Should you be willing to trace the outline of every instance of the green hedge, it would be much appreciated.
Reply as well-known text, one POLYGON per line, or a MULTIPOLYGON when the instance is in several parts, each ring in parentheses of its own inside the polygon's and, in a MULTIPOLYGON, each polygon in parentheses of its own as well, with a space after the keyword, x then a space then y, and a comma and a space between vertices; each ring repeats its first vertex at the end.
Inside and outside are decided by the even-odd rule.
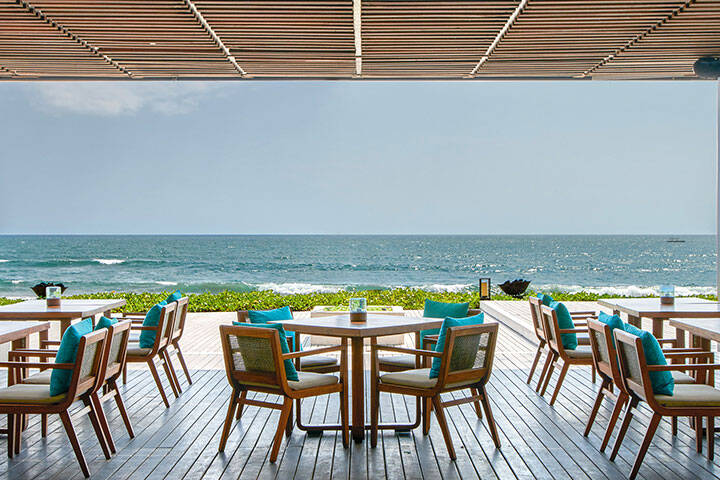
MULTIPOLYGON (((369 305, 396 305, 408 310, 422 310, 425 298, 445 302, 469 302, 474 307, 478 306, 479 296, 478 291, 452 292, 431 292, 418 289, 399 288, 390 290, 373 290, 353 292, 321 293, 283 295, 270 291, 261 291, 243 292, 225 291, 218 293, 190 294, 189 311, 200 312, 232 311, 243 309, 269 309, 288 306, 297 311, 311 310, 316 305, 346 305, 350 297, 367 297, 369 305)), ((169 292, 151 293, 99 292, 92 294, 73 295, 65 298, 78 299, 123 298, 128 302, 123 311, 145 311, 167 296, 169 292)), ((600 295, 587 292, 570 293, 555 291, 547 292, 559 301, 594 301, 600 298, 618 297, 611 295, 600 295)), ((494 300, 514 300, 504 294, 493 295, 494 300)), ((20 301, 0 297, 0 305, 14 303, 20 301)), ((703 295, 701 297, 716 301, 717 296, 703 295)), ((536 295, 535 291, 529 291, 524 298, 530 295, 536 295)))

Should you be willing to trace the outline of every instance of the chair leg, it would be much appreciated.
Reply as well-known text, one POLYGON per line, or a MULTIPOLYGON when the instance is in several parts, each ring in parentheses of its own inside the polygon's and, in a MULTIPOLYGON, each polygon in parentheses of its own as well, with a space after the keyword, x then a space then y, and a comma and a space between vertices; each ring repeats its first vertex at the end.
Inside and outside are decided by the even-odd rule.
POLYGON ((7 452, 8 458, 13 458, 14 454, 15 420, 15 414, 7 414, 8 443, 8 447, 7 452))
POLYGON ((541 357, 544 348, 545 342, 541 341, 538 345, 534 360, 531 366, 528 377, 526 383, 529 385, 535 372, 537 366, 541 357))
POLYGON ((371 392, 370 396, 371 412, 371 447, 374 448, 377 446, 378 433, 379 415, 379 395, 377 387, 377 379, 372 377, 371 382, 371 392))
POLYGON ((170 406, 162 385, 162 383, 155 365, 153 359, 148 359, 147 363, 160 393, 162 399, 167 409, 170 406))
POLYGON ((47 432, 48 418, 47 414, 41 414, 41 434, 42 438, 48 437, 47 436, 47 432))
POLYGON ((436 417, 444 438, 449 456, 453 461, 456 460, 456 455, 451 436, 446 420, 439 394, 432 397, 432 402, 436 417))
POLYGON ((190 373, 179 345, 179 342, 175 341, 173 345, 175 349, 182 368, 184 372, 187 379, 189 385, 193 384, 192 383, 190 373))
POLYGON ((677 436, 678 426, 678 418, 676 417, 672 417, 671 420, 671 430, 672 436, 677 436))
POLYGON ((696 443, 696 450, 698 454, 702 452, 702 435, 703 431, 702 422, 702 416, 695 416, 695 425, 696 439, 695 437, 696 443))
POLYGON ((551 362, 546 373, 540 392, 539 392, 541 396, 545 396, 544 395, 547 389, 553 373, 556 366, 557 359, 557 355, 553 352, 551 356, 551 362))
POLYGON ((233 389, 230 400, 227 413, 222 432, 221 436, 220 443, 218 450, 220 452, 224 451, 229 434, 232 423, 233 417, 236 409, 238 405, 238 394, 235 389, 233 389))
POLYGON ((83 404, 90 409, 88 413, 89 418, 95 433, 104 455, 107 460, 111 460, 111 454, 105 436, 101 427, 95 411, 91 400, 87 398, 83 398, 83 404))
POLYGON ((621 392, 618 395, 616 403, 607 426, 605 434, 600 448, 600 452, 604 452, 608 444, 617 421, 622 411, 622 409, 627 401, 627 397, 628 396, 621 392))
POLYGON ((164 350, 159 353, 159 355, 163 368, 165 372, 172 391, 175 397, 178 398, 180 393, 174 379, 173 373, 171 369, 167 352, 164 350))
MULTIPOLYGON (((474 403, 473 401, 476 414, 478 418, 478 419, 482 419, 482 410, 481 405, 479 400, 475 400, 474 403)), ((472 395, 474 396, 478 396, 479 395, 478 390, 479 389, 473 388, 470 389, 472 395)))
POLYGON ((111 453, 114 454, 116 453, 116 449, 106 416, 99 397, 97 393, 96 393, 91 396, 90 400, 94 409, 108 447, 111 453))
POLYGON ((708 416, 706 419, 706 430, 707 452, 707 458, 712 462, 714 459, 715 428, 714 417, 708 416))
POLYGON ((20 454, 21 450, 22 438, 22 419, 23 415, 17 413, 14 417, 14 450, 15 454, 20 454))
POLYGON ((70 441, 79 464, 83 473, 86 478, 90 476, 89 469, 79 443, 69 415, 67 411, 60 412, 60 417, 70 441))
POLYGON ((431 423, 432 403, 431 398, 422 398, 423 408, 423 435, 428 435, 430 430, 431 423))
POLYGON ((341 415, 342 435, 343 447, 348 448, 350 444, 349 423, 349 397, 347 388, 343 388, 345 389, 340 393, 341 397, 341 415))
POLYGON ((501 446, 500 439, 497 430, 490 404, 488 396, 484 385, 481 391, 482 405, 485 411, 487 419, 489 429, 494 443, 496 448, 500 448, 501 446))
POLYGON ((659 413, 654 413, 651 419, 645 436, 638 452, 631 472, 628 480, 634 480, 638 472, 648 448, 652 440, 658 425, 662 417, 659 413))
POLYGON ((117 406, 129 435, 130 438, 134 438, 134 432, 126 409, 121 394, 117 385, 114 380, 109 386, 114 392, 114 398, 117 406))
POLYGON ((288 397, 285 397, 277 429, 274 438, 269 460, 271 464, 276 462, 282 440, 283 434, 292 406, 292 399, 288 397))
POLYGON ((127 362, 124 366, 122 374, 122 377, 123 385, 126 385, 127 383, 127 362))
POLYGON ((632 410, 637 406, 637 400, 631 399, 626 408, 626 413, 617 436, 609 459, 613 462, 616 457, 623 440, 633 416, 632 410))
POLYGON ((565 377, 569 368, 569 363, 565 362, 562 367, 557 380, 556 386, 550 401, 549 404, 551 406, 553 405, 558 395, 562 385, 565 377))
POLYGON ((182 389, 177 375, 176 370, 172 361, 170 353, 166 348, 164 354, 170 372, 173 380, 179 393, 182 393, 182 389))
POLYGON ((243 389, 240 393, 240 400, 241 400, 238 404, 236 416, 236 420, 240 419, 242 414, 244 405, 243 400, 246 400, 245 399, 247 395, 247 391, 243 389))
POLYGON ((596 382, 596 370, 594 365, 595 364, 591 365, 591 379, 593 384, 597 383, 596 382))
POLYGON ((536 386, 536 392, 539 393, 541 389, 551 364, 552 363, 553 353, 548 349, 546 357, 546 361, 545 361, 536 386))
POLYGON ((604 379, 598 391, 594 404, 587 421, 585 430, 583 435, 586 437, 588 436, 604 397, 604 389, 610 387, 610 382, 606 379, 604 379))
POLYGON ((294 409, 291 403, 290 413, 287 420, 285 428, 285 433, 286 437, 290 437, 292 433, 293 427, 293 417, 294 409))

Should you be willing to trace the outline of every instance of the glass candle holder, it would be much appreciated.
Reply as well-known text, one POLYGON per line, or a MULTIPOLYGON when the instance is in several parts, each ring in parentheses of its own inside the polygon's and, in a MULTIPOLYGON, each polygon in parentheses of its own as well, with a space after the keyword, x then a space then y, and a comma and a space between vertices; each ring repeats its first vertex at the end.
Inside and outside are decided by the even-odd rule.
POLYGON ((366 298, 352 298, 349 300, 350 322, 365 322, 367 319, 367 302, 366 298))
POLYGON ((60 306, 61 299, 61 295, 62 291, 60 286, 47 286, 46 289, 46 300, 47 306, 54 306, 52 307, 60 306))
POLYGON ((659 291, 660 299, 662 304, 674 304, 675 290, 674 286, 670 285, 662 285, 659 287, 659 291))

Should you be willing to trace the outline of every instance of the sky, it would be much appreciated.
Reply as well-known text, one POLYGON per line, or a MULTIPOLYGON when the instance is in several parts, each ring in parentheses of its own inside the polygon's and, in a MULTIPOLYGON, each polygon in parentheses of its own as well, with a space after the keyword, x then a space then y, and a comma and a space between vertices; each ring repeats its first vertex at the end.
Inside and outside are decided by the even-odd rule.
POLYGON ((597 234, 670 234, 713 233, 715 229, 715 186, 717 85, 713 82, 270 82, 0 82, 0 234, 31 233, 156 233, 249 234, 264 233, 597 234))

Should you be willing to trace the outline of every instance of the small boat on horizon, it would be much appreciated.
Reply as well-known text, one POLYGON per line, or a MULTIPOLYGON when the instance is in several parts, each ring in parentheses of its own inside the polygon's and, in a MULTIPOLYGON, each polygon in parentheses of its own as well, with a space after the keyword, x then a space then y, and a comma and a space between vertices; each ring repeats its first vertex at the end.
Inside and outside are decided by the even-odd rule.
POLYGON ((674 237, 667 239, 666 242, 671 243, 685 243, 685 240, 680 238, 674 237))

